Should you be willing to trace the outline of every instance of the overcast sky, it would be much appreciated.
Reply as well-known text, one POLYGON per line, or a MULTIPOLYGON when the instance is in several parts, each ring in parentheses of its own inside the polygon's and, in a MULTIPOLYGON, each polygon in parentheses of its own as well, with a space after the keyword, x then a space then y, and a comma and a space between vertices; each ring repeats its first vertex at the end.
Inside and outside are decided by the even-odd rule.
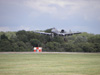
POLYGON ((58 30, 63 29, 65 29, 67 31, 71 30, 74 31, 88 32, 89 33, 100 34, 100 0, 0 0, 0 31, 11 31, 26 30, 43 30, 54 27, 58 29, 58 30))

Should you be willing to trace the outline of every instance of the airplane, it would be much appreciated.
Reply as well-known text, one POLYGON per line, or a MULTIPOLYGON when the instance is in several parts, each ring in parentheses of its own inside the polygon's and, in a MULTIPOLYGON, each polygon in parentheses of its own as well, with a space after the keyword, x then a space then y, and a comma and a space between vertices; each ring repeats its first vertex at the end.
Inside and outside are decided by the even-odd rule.
POLYGON ((59 36, 70 36, 76 34, 81 34, 83 32, 71 32, 71 30, 68 34, 63 28, 61 31, 59 31, 55 28, 51 28, 51 33, 44 32, 40 32, 34 31, 37 33, 41 34, 48 35, 53 37, 58 35, 59 36))

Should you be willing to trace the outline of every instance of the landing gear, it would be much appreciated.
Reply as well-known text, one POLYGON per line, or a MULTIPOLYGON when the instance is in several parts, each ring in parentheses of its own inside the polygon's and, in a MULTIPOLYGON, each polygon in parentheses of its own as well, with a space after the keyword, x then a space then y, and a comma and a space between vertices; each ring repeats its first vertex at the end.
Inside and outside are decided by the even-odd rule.
POLYGON ((68 41, 65 35, 64 37, 64 41, 67 42, 68 41))

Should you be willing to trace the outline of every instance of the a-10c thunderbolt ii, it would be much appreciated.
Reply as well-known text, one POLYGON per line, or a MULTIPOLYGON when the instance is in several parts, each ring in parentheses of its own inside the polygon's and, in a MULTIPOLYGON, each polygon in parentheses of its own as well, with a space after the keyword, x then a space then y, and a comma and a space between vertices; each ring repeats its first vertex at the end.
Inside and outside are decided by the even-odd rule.
POLYGON ((40 32, 34 31, 34 32, 46 35, 51 36, 53 37, 58 35, 59 36, 69 36, 77 34, 81 34, 83 32, 73 32, 69 31, 71 32, 66 32, 66 31, 62 29, 63 30, 59 31, 55 28, 51 28, 51 33, 44 32, 40 32))

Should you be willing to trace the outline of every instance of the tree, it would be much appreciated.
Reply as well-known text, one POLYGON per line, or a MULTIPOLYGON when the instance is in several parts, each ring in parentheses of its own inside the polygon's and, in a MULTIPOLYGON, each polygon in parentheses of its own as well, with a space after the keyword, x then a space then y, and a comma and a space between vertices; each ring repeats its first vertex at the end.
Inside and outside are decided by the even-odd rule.
POLYGON ((17 51, 27 51, 27 45, 22 41, 18 41, 17 44, 18 46, 17 51))
POLYGON ((100 52, 100 43, 94 43, 94 46, 95 52, 100 52))
POLYGON ((96 35, 88 38, 88 42, 93 43, 100 43, 100 35, 96 35))
POLYGON ((79 43, 78 46, 80 48, 85 52, 95 52, 94 45, 90 43, 86 42, 88 43, 79 43))
MULTIPOLYGON (((96 35, 92 34, 84 33, 77 35, 68 36, 64 37, 58 36, 57 35, 53 38, 52 38, 49 36, 36 33, 32 32, 34 31, 30 31, 20 30, 22 31, 14 32, 0 32, 0 51, 32 51, 32 48, 36 46, 36 47, 40 46, 43 47, 43 52, 44 50, 47 51, 61 51, 65 52, 63 51, 70 52, 100 52, 100 35, 96 35), (65 37, 66 41, 64 39, 65 37)), ((47 32, 51 32, 51 29, 46 29, 48 30, 44 30, 47 32)))
POLYGON ((17 37, 20 41, 27 42, 28 42, 27 33, 25 30, 20 30, 22 31, 19 31, 16 33, 17 37))
POLYGON ((12 51, 13 50, 12 47, 11 43, 9 41, 5 39, 4 39, 0 41, 0 51, 4 51, 2 52, 7 51, 12 51))
POLYGON ((31 39, 30 42, 33 47, 37 47, 41 46, 41 42, 37 39, 31 39))
POLYGON ((1 40, 5 40, 3 39, 8 40, 8 37, 4 34, 2 34, 0 38, 1 40))
POLYGON ((56 42, 48 42, 46 45, 46 47, 48 50, 49 51, 60 51, 60 44, 56 42))
POLYGON ((26 42, 27 49, 25 50, 30 51, 34 50, 33 49, 33 47, 30 42, 26 42))
POLYGON ((58 36, 54 36, 56 37, 52 38, 54 42, 63 43, 64 43, 64 37, 58 36))
POLYGON ((82 43, 85 42, 83 43, 87 42, 87 38, 84 36, 77 36, 74 42, 75 43, 82 43))
POLYGON ((64 48, 66 52, 76 52, 76 50, 75 45, 71 43, 67 43, 67 45, 66 43, 64 48))

